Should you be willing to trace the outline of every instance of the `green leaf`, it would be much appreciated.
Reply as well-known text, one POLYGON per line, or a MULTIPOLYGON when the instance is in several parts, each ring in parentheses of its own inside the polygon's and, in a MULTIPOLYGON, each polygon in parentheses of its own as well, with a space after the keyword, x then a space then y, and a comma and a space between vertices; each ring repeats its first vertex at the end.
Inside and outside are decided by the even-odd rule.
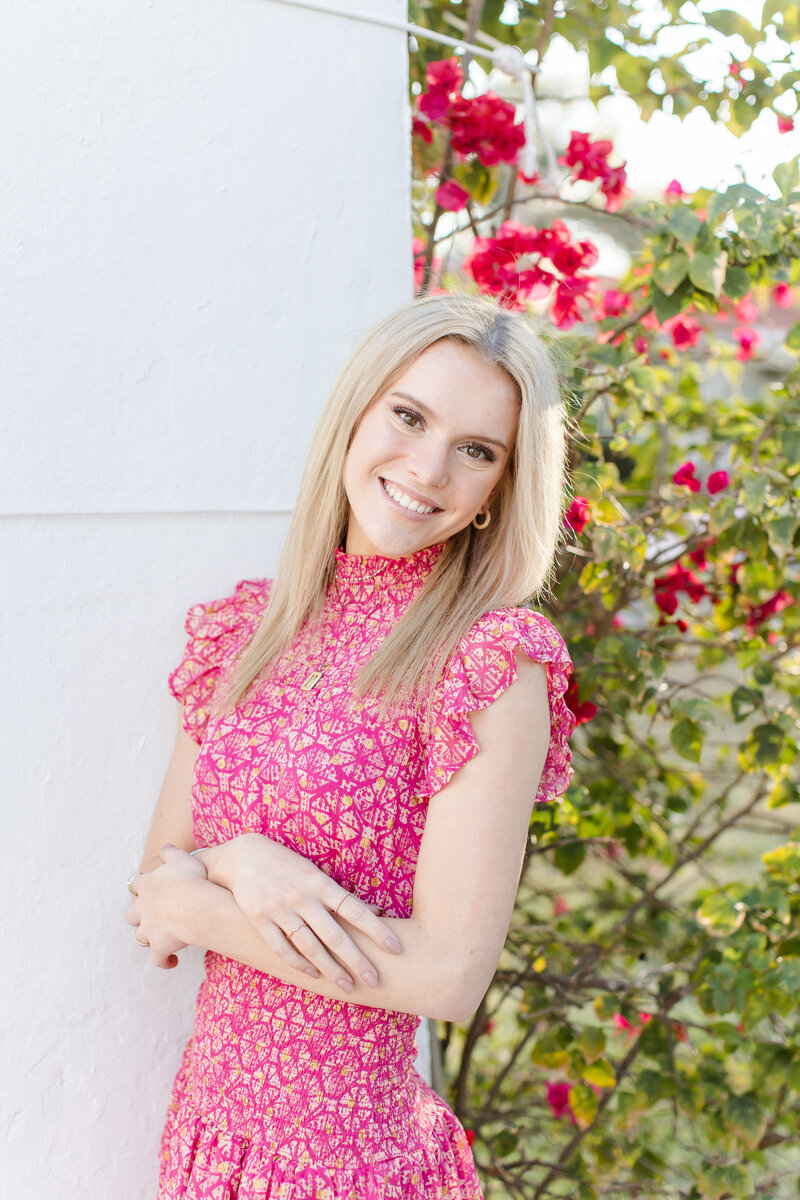
POLYGON ((668 295, 658 286, 651 284, 649 300, 653 307, 656 317, 661 324, 682 310, 684 303, 683 287, 679 292, 668 295))
POLYGON ((660 288, 667 296, 671 296, 676 289, 686 277, 689 270, 689 259, 684 250, 679 250, 662 260, 657 264, 653 272, 653 278, 660 288))
POLYGON ((502 1158, 513 1152, 517 1148, 518 1142, 518 1135, 508 1128, 500 1130, 492 1139, 492 1148, 497 1157, 502 1158))
POLYGON ((681 756, 694 762, 699 762, 702 746, 703 736, 699 725, 691 719, 684 718, 677 721, 673 726, 670 733, 670 741, 672 746, 681 756))
POLYGON ((777 557, 782 558, 791 550, 795 534, 798 527, 798 519, 793 516, 783 516, 767 523, 766 530, 770 546, 777 557))
POLYGON ((731 1095, 726 1102, 723 1111, 723 1120, 726 1127, 751 1149, 756 1149, 767 1123, 767 1114, 753 1093, 749 1092, 741 1096, 731 1095))
POLYGON ((572 1039, 565 1027, 561 1026, 547 1031, 537 1039, 531 1051, 531 1061, 538 1066, 550 1069, 559 1069, 568 1066, 570 1056, 568 1048, 572 1039))
POLYGON ((579 1039, 579 1047, 586 1061, 592 1063, 604 1053, 606 1045, 606 1033, 597 1026, 588 1026, 582 1032, 579 1039))
POLYGON ((738 301, 748 294, 752 287, 752 281, 747 271, 742 268, 734 266, 727 266, 723 291, 732 301, 738 301))
POLYGON ((592 1122, 597 1112, 598 1097, 589 1085, 580 1084, 570 1088, 569 1099, 569 1104, 579 1128, 586 1129, 592 1122))
POLYGON ((669 219, 668 228, 683 245, 692 245, 702 225, 702 221, 692 209, 685 205, 681 205, 674 210, 669 219))
POLYGON ((722 289, 725 278, 727 263, 727 252, 720 251, 716 254, 696 253, 690 262, 688 272, 691 282, 699 289, 718 297, 722 289))
POLYGON ((744 752, 748 760, 757 768, 766 766, 778 761, 783 751, 786 739, 785 733, 778 725, 771 723, 765 723, 755 727, 752 731, 744 752))
POLYGON ((735 722, 739 722, 750 715, 759 707, 763 700, 763 693, 754 689, 741 685, 736 687, 730 698, 730 702, 735 722))
POLYGON ((701 1172, 697 1181, 701 1196, 710 1200, 719 1200, 722 1196, 730 1195, 736 1197, 744 1196, 751 1197, 755 1195, 751 1178, 746 1168, 738 1164, 730 1164, 725 1166, 718 1166, 710 1167, 701 1172))
POLYGON ((586 856, 586 844, 580 841, 561 843, 556 848, 553 856, 555 865, 563 874, 568 875, 574 873, 582 864, 586 856))
POLYGON ((585 1067, 581 1073, 583 1080, 589 1084, 602 1088, 610 1088, 615 1086, 616 1082, 616 1076, 609 1062, 605 1058, 590 1064, 585 1067))
POLYGON ((789 197, 800 181, 800 160, 796 157, 789 161, 778 165, 773 172, 773 177, 779 189, 784 200, 788 201, 789 197))
POLYGON ((703 929, 713 937, 726 937, 737 931, 744 922, 747 912, 746 904, 725 892, 715 892, 705 899, 696 913, 696 919, 703 929))
POLYGON ((786 345, 790 350, 800 351, 800 321, 798 321, 790 329, 785 340, 786 345))
POLYGON ((762 862, 770 875, 791 882, 800 877, 800 845, 794 842, 790 842, 773 850, 766 852, 762 855, 762 862))

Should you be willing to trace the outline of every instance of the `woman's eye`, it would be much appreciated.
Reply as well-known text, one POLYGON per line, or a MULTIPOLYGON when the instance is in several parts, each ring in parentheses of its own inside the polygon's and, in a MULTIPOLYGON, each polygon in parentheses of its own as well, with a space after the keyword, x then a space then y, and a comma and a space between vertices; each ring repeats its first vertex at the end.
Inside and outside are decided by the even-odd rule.
POLYGON ((403 422, 413 428, 418 428, 422 422, 422 418, 421 414, 413 410, 397 407, 392 410, 398 415, 403 422))
POLYGON ((464 448, 468 456, 476 461, 484 460, 492 463, 495 459, 493 452, 487 447, 478 443, 469 443, 464 448))

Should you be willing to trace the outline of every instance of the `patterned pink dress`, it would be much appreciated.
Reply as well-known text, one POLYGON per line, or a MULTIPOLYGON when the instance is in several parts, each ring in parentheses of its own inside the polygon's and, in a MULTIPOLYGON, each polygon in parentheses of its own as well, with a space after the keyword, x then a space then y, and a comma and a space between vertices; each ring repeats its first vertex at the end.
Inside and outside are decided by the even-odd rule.
MULTIPOLYGON (((433 729, 426 733, 418 710, 380 721, 374 697, 352 701, 351 685, 359 669, 413 599, 442 549, 440 544, 403 559, 336 555, 336 577, 328 591, 321 625, 305 630, 246 702, 227 715, 209 715, 215 686, 260 621, 269 589, 267 580, 240 581, 231 597, 189 609, 185 658, 169 678, 172 692, 185 705, 185 727, 201 745, 191 794, 196 845, 216 845, 251 830, 264 834, 306 856, 341 884, 392 917, 411 915, 414 877, 428 801, 478 749, 468 715, 494 701, 515 678, 514 654, 517 647, 548 668, 552 740, 536 800, 551 801, 564 792, 571 773, 567 740, 574 722, 563 700, 571 665, 563 640, 544 617, 524 609, 492 611, 476 622, 451 658, 437 691, 433 729), (305 692, 300 686, 321 661, 326 669, 317 687, 305 692)), ((211 951, 197 1000, 194 1030, 176 1080, 162 1143, 159 1199, 218 1200, 480 1200, 481 1192, 465 1132, 446 1103, 428 1087, 414 1069, 416 1016, 322 997, 211 951)))

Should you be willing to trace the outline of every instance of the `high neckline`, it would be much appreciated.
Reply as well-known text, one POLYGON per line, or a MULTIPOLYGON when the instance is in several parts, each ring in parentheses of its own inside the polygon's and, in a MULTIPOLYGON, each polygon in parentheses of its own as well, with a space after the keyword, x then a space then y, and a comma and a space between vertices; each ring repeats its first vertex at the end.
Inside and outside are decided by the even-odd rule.
POLYGON ((399 597, 416 592, 422 584, 443 552, 446 542, 442 542, 421 549, 406 557, 390 557, 379 555, 354 555, 337 548, 335 552, 335 580, 340 596, 357 599, 377 588, 383 592, 390 591, 399 597))

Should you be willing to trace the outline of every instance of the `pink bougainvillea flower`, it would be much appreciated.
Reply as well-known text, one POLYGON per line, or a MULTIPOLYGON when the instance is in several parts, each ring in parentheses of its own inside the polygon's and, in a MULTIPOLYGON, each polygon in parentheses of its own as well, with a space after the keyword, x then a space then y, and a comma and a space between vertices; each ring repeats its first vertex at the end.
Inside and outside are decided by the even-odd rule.
POLYGON ((456 92, 461 86, 463 79, 463 73, 458 57, 453 56, 448 59, 430 62, 426 68, 426 81, 429 87, 439 88, 449 93, 456 92))
POLYGON ((639 355, 647 355, 649 352, 649 343, 646 337, 639 335, 634 342, 634 348, 639 355))
POLYGON ((451 130, 451 143, 454 151, 464 157, 475 154, 483 165, 488 167, 503 163, 514 163, 525 140, 523 125, 515 123, 516 111, 514 105, 490 92, 475 97, 466 97, 459 95, 453 102, 448 112, 447 123, 451 130))
POLYGON ((686 194, 679 181, 674 178, 667 186, 665 190, 665 196, 675 197, 679 199, 686 194))
POLYGON ((569 903, 564 897, 559 895, 553 901, 553 915, 556 917, 569 914, 571 910, 569 903))
POLYGON ((735 358, 741 361, 746 361, 752 358, 761 344, 761 337, 757 330, 751 328, 737 327, 732 330, 732 336, 739 344, 739 348, 736 353, 735 358))
POLYGON ((708 594, 705 585, 697 577, 694 572, 678 563, 673 563, 665 576, 656 577, 653 581, 654 591, 663 593, 684 591, 692 602, 696 602, 708 594))
POLYGON ((734 77, 738 77, 745 64, 741 61, 733 60, 730 64, 728 70, 728 74, 734 77))
POLYGON ((599 181, 601 193, 605 196, 607 211, 614 212, 618 210, 631 193, 626 184, 626 173, 624 165, 617 167, 611 167, 608 162, 608 157, 613 149, 612 142, 605 140, 592 141, 587 133, 571 131, 569 144, 565 152, 557 161, 571 168, 573 180, 599 181))
POLYGON ((676 611, 678 607, 678 598, 674 591, 655 591, 654 596, 655 602, 660 611, 669 615, 673 615, 676 611))
POLYGON ((412 135, 420 138, 428 144, 431 144, 433 139, 433 132, 428 124, 419 117, 414 116, 412 120, 412 135))
POLYGON ((785 308, 791 307, 795 301, 795 293, 788 283, 783 281, 776 283, 772 291, 772 295, 775 302, 778 306, 785 308))
POLYGON ((663 329, 670 334, 674 346, 680 349, 692 347, 699 343, 703 330, 701 325, 687 313, 680 313, 664 322, 663 329))
POLYGON ((728 472, 724 470, 720 470, 711 473, 708 477, 707 482, 707 488, 710 494, 714 494, 728 487, 730 481, 728 472))
POLYGON ((753 632, 766 620, 788 607, 794 602, 790 594, 783 590, 778 590, 769 600, 761 604, 749 606, 746 624, 749 630, 753 632))
POLYGON ((455 180, 449 179, 438 187, 435 193, 435 201, 443 210, 454 212, 462 210, 470 199, 470 193, 455 180))
POLYGON ((541 182, 541 177, 539 172, 535 171, 530 175, 526 175, 524 172, 520 171, 519 178, 526 184, 530 186, 535 186, 541 182))
POLYGON ((471 1147, 474 1143, 475 1139, 475 1132, 471 1129, 466 1129, 464 1131, 467 1142, 471 1147))
POLYGON ((576 534, 581 534, 590 519, 590 506, 588 500, 582 496, 576 496, 572 502, 564 517, 564 523, 567 527, 572 529, 576 534))
POLYGON ((559 329, 570 329, 576 322, 584 320, 578 301, 582 298, 590 300, 594 285, 594 279, 573 277, 561 281, 557 284, 555 299, 550 311, 551 320, 559 329))
POLYGON ((558 1119, 569 1117, 573 1124, 577 1124, 575 1117, 569 1105, 569 1098, 571 1086, 568 1082, 550 1082, 546 1083, 546 1100, 553 1116, 558 1119))
POLYGON ((784 116, 780 114, 776 114, 777 118, 777 124, 779 133, 784 134, 792 132, 794 128, 794 118, 790 116, 784 116))
POLYGON ((686 1042, 688 1039, 688 1033, 686 1025, 681 1022, 675 1021, 669 1023, 673 1034, 678 1042, 686 1042))
POLYGON ((759 311, 758 306, 753 299, 752 292, 739 301, 735 306, 734 312, 737 320, 745 324, 749 324, 758 319, 759 311))
POLYGON ((633 300, 630 294, 613 289, 608 289, 604 293, 593 314, 596 320, 600 321, 609 318, 617 318, 624 315, 633 308, 633 300))
POLYGON ((586 723, 594 718, 597 713, 597 706, 589 701, 580 702, 578 698, 578 682, 574 675, 570 679, 567 690, 564 696, 564 702, 575 718, 577 725, 586 723))
POLYGON ((714 545, 715 539, 709 538, 697 544, 688 554, 689 559, 700 569, 706 569, 708 565, 706 557, 706 552, 710 547, 714 545))
POLYGON ((690 461, 686 461, 679 466, 672 476, 672 482, 679 486, 687 486, 691 491, 696 492, 700 490, 701 484, 700 480, 696 478, 696 469, 694 464, 690 461))

